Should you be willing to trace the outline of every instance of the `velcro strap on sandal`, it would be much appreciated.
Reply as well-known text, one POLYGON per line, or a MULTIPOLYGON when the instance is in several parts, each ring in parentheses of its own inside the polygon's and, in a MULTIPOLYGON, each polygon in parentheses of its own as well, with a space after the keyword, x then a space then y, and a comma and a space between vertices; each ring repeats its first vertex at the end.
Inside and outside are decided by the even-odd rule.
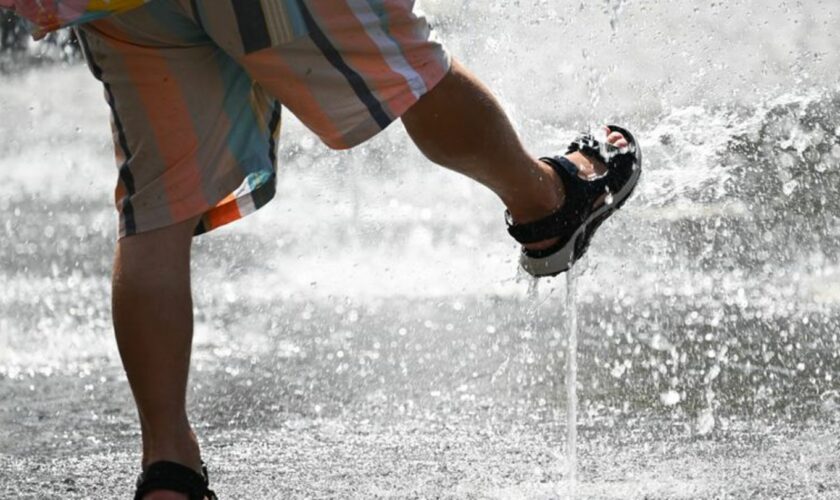
POLYGON ((605 179, 607 186, 611 192, 619 192, 633 174, 636 166, 641 163, 641 155, 632 133, 623 128, 615 125, 608 125, 609 131, 621 133, 629 143, 626 151, 622 152, 619 148, 607 143, 603 144, 589 134, 583 134, 570 144, 567 154, 579 152, 591 158, 596 158, 605 164, 607 168, 605 179))
POLYGON ((572 236, 589 213, 596 198, 605 192, 606 186, 605 180, 585 181, 578 176, 579 170, 577 166, 565 157, 556 157, 540 159, 555 170, 565 186, 565 200, 563 206, 557 211, 541 219, 531 222, 519 224, 512 221, 508 213, 508 232, 518 243, 527 245, 554 238, 566 240, 572 236))
POLYGON ((190 500, 216 500, 216 496, 208 487, 209 483, 205 468, 202 475, 186 466, 174 462, 160 461, 152 464, 142 473, 137 477, 136 491, 134 499, 139 500, 152 491, 161 490, 173 491, 187 495, 190 500))
POLYGON ((603 155, 601 143, 590 134, 583 134, 574 140, 570 145, 566 153, 567 155, 576 152, 580 152, 588 156, 597 158, 606 164, 607 160, 603 155))
POLYGON ((531 244, 550 239, 559 237, 562 239, 566 239, 577 229, 578 225, 568 217, 568 213, 562 209, 542 219, 524 224, 514 224, 509 222, 508 232, 515 240, 524 245, 531 244))
MULTIPOLYGON (((596 139, 590 134, 583 134, 573 141, 570 145, 566 153, 567 155, 576 152, 580 152, 588 157, 598 159, 609 168, 617 160, 623 157, 632 159, 634 155, 626 153, 620 153, 620 149, 608 143, 602 143, 596 139)), ((629 142, 630 138, 624 129, 614 126, 609 126, 611 132, 621 132, 629 142)), ((634 148, 633 144, 630 148, 634 148)))

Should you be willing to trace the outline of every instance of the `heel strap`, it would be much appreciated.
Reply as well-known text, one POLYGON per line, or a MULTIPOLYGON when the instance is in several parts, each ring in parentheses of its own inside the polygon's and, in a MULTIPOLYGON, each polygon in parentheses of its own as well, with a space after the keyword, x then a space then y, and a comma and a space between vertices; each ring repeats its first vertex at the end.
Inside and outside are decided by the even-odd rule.
POLYGON ((508 212, 507 217, 509 234, 522 245, 530 244, 558 237, 562 241, 568 240, 590 213, 593 204, 597 197, 603 194, 607 186, 606 179, 584 180, 579 177, 579 168, 565 157, 541 158, 557 173, 564 185, 565 197, 564 204, 560 209, 544 218, 528 223, 516 224, 508 212))
POLYGON ((136 489, 134 500, 141 500, 147 494, 153 491, 160 490, 173 491, 187 495, 190 500, 217 500, 215 493, 208 489, 209 482, 206 467, 202 466, 202 473, 197 472, 189 467, 174 462, 160 461, 151 464, 137 477, 136 489))

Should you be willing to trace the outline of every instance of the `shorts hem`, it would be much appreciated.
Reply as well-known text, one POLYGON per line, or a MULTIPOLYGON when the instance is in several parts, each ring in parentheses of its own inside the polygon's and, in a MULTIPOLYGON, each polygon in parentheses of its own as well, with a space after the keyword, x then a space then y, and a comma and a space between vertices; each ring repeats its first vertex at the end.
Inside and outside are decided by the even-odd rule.
MULTIPOLYGON (((227 193, 214 202, 207 203, 205 207, 195 211, 191 211, 184 215, 166 220, 162 217, 152 217, 153 222, 139 226, 130 233, 126 231, 122 213, 120 215, 120 221, 117 240, 169 227, 198 217, 194 236, 202 235, 254 213, 273 199, 276 193, 276 173, 266 176, 258 185, 246 192, 235 196, 237 189, 248 179, 237 172, 236 181, 232 188, 221 190, 227 193)), ((152 212, 168 211, 169 206, 165 205, 152 212)))

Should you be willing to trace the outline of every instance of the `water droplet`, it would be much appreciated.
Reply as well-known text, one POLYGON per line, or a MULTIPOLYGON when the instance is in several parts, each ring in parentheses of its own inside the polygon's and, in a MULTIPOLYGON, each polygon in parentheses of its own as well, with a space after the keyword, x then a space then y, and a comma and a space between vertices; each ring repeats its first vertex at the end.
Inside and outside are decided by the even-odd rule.
POLYGON ((670 390, 660 394, 660 400, 663 405, 668 406, 673 406, 677 405, 680 401, 680 394, 673 390, 670 390))
POLYGON ((714 430, 715 424, 715 417, 712 408, 704 408, 697 417, 696 426, 696 431, 698 435, 705 436, 709 434, 714 430))

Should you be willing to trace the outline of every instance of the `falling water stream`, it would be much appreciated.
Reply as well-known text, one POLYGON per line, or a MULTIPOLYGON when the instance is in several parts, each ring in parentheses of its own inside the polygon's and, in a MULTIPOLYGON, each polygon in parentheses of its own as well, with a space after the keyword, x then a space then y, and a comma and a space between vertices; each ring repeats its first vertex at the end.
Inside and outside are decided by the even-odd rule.
POLYGON ((576 495, 578 474, 577 445, 577 417, 578 407, 577 384, 578 317, 577 304, 577 286, 578 272, 575 266, 566 273, 566 298, 567 336, 566 375, 565 379, 567 415, 566 435, 567 475, 568 486, 567 491, 569 499, 574 499, 576 495))
MULTIPOLYGON (((565 370, 564 382, 566 395, 565 399, 566 425, 565 449, 566 453, 565 470, 561 476, 565 478, 557 484, 557 495, 573 500, 577 495, 578 473, 578 397, 577 392, 578 376, 577 372, 578 340, 578 326, 577 281, 587 263, 583 261, 572 267, 565 275, 566 284, 565 305, 564 315, 566 320, 565 325, 566 337, 565 370)), ((527 314, 536 314, 538 307, 540 278, 533 278, 529 281, 526 295, 533 309, 527 314)))

